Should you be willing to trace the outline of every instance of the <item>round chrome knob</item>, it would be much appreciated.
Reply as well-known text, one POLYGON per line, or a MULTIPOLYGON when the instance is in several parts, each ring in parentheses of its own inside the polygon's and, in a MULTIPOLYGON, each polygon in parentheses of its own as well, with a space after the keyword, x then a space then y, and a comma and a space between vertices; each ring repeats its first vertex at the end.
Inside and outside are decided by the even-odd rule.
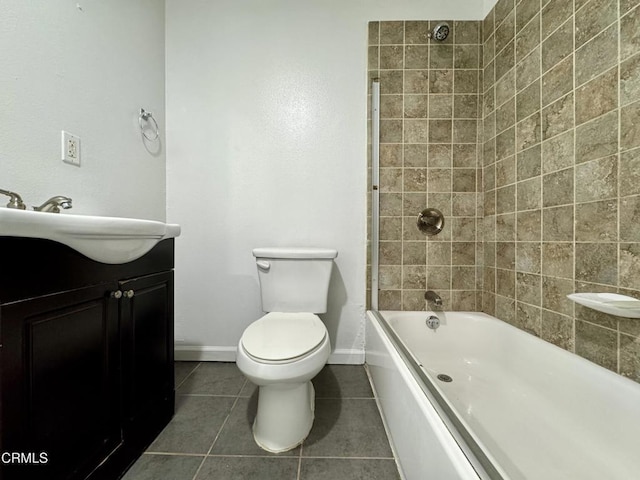
POLYGON ((134 295, 134 291, 132 290, 127 290, 129 291, 125 291, 123 294, 125 298, 132 298, 134 295))
POLYGON ((123 293, 122 291, 118 290, 111 292, 110 297, 113 298, 119 299, 122 297, 123 293))
POLYGON ((426 208, 419 213, 417 221, 417 228, 423 233, 428 236, 436 235, 443 230, 445 221, 444 216, 438 209, 432 208, 426 208))

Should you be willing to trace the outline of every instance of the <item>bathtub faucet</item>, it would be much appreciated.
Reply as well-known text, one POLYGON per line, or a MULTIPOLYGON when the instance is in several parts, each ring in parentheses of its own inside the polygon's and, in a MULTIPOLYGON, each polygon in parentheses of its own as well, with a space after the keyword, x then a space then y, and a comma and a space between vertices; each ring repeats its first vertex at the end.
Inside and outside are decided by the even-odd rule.
POLYGON ((439 307, 443 305, 443 303, 442 299, 438 294, 431 290, 425 292, 425 299, 429 302, 435 303, 433 304, 439 307))

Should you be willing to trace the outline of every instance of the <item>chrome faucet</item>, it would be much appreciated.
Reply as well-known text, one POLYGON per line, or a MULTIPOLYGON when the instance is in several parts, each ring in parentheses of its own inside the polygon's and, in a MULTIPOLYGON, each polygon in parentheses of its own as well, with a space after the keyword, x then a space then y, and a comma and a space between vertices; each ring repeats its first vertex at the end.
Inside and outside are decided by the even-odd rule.
POLYGON ((23 201, 21 197, 17 193, 1 189, 0 190, 0 194, 8 195, 11 198, 6 206, 9 208, 25 210, 26 206, 23 201))
POLYGON ((72 208, 72 199, 68 197, 62 196, 54 196, 48 200, 38 207, 33 207, 33 211, 47 212, 56 213, 60 213, 60 208, 64 209, 68 209, 72 208))
POLYGON ((438 294, 431 290, 425 292, 425 299, 429 302, 433 302, 435 306, 439 306, 439 307, 443 305, 443 303, 442 299, 438 294))

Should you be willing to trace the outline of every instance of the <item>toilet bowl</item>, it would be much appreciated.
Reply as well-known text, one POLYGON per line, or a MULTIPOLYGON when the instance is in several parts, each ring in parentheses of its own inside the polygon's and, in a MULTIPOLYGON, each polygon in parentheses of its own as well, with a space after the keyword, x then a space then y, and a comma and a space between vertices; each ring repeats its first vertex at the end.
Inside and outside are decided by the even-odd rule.
POLYGON ((323 322, 315 313, 326 313, 329 282, 333 261, 337 254, 337 250, 314 248, 260 248, 253 251, 258 269, 263 310, 268 313, 252 323, 245 330, 238 344, 236 359, 238 368, 250 381, 258 386, 258 406, 253 425, 254 440, 262 449, 276 453, 287 451, 301 444, 310 432, 314 418, 315 394, 311 379, 316 376, 327 362, 331 349, 329 335, 323 322))
POLYGON ((312 427, 314 416, 315 394, 311 379, 316 376, 325 365, 330 353, 330 341, 324 325, 317 316, 307 313, 269 313, 248 327, 238 345, 237 362, 238 367, 251 382, 259 386, 258 410, 253 425, 253 432, 256 443, 265 450, 276 453, 287 451, 299 445, 308 435, 312 427), (296 333, 292 336, 292 326, 296 333))

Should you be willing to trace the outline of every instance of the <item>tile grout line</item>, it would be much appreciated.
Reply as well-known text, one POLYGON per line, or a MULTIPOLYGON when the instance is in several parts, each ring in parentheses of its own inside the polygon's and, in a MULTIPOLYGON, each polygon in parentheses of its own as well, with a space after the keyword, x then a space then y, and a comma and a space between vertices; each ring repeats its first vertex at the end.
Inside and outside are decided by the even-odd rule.
MULTIPOLYGON (((273 455, 265 452, 265 455, 233 455, 213 454, 212 450, 220 439, 221 433, 228 424, 230 417, 237 407, 240 400, 245 398, 240 395, 244 390, 249 381, 244 378, 244 382, 239 390, 237 395, 199 395, 197 394, 189 396, 205 396, 226 398, 235 397, 235 401, 232 404, 224 420, 218 429, 215 437, 206 453, 162 452, 145 452, 143 453, 159 457, 164 456, 202 457, 202 459, 191 480, 200 479, 205 463, 209 457, 222 459, 227 458, 251 458, 258 459, 285 458, 291 461, 296 457, 298 460, 296 480, 300 480, 302 476, 302 466, 303 458, 310 459, 314 459, 333 460, 337 461, 344 460, 358 460, 362 461, 373 460, 395 461, 395 456, 337 456, 333 455, 329 456, 317 455, 304 456, 304 441, 300 446, 300 452, 296 455, 273 455)), ((373 391, 365 396, 355 397, 330 396, 319 398, 322 400, 337 401, 348 400, 354 401, 361 400, 377 400, 373 391)), ((370 381, 368 369, 364 365, 363 367, 370 386, 370 381)), ((386 440, 389 441, 387 435, 386 440)))
MULTIPOLYGON (((572 12, 573 18, 573 49, 572 53, 573 57, 571 94, 573 95, 573 151, 573 161, 571 166, 573 169, 573 193, 571 214, 573 215, 572 224, 572 234, 573 266, 572 276, 573 290, 576 290, 576 263, 577 258, 576 237, 576 214, 577 210, 576 199, 576 170, 577 138, 578 128, 576 124, 576 103, 575 98, 576 86, 576 71, 577 57, 575 35, 575 21, 576 15, 575 0, 574 0, 572 12)), ((577 330, 576 305, 572 302, 571 308, 572 346, 571 350, 575 353, 576 349, 576 334, 577 330)))
POLYGON ((300 449, 298 459, 297 478, 297 480, 301 480, 301 475, 302 457, 304 445, 304 440, 306 440, 306 437, 300 445, 300 449))
POLYGON ((239 395, 242 391, 247 382, 247 379, 245 379, 235 398, 236 398, 224 420, 220 426, 212 443, 207 452, 200 465, 193 476, 192 480, 196 480, 208 456, 210 456, 211 452, 217 441, 221 433, 228 421, 237 404, 240 397, 239 395))
POLYGON ((202 362, 198 362, 198 363, 182 380, 179 384, 180 385, 174 385, 176 391, 185 383, 188 378, 192 376, 195 371, 201 366, 202 362))
MULTIPOLYGON (((617 274, 616 283, 617 291, 620 292, 621 278, 620 268, 621 264, 621 249, 620 224, 622 201, 620 193, 621 150, 622 134, 622 96, 621 92, 622 58, 621 45, 622 47, 621 32, 621 0, 617 0, 617 52, 617 95, 618 127, 618 143, 616 169, 617 177, 616 192, 617 202, 616 206, 617 210, 617 224, 616 241, 617 245, 616 260, 618 270, 617 274)), ((617 324, 617 356, 616 361, 617 373, 621 374, 621 343, 620 320, 618 317, 617 324)))

